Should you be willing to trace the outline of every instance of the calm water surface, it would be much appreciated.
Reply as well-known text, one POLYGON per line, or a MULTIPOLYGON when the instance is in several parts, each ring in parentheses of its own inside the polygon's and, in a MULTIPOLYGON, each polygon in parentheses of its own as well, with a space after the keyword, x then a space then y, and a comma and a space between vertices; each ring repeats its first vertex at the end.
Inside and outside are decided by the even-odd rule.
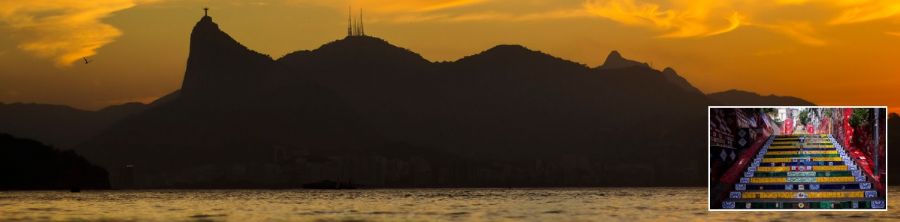
MULTIPOLYGON (((158 190, 136 191, 87 191, 80 193, 58 192, 0 192, 0 221, 271 221, 794 221, 900 221, 900 213, 895 210, 884 212, 707 212, 706 188, 579 188, 575 189, 424 189, 323 191, 317 190, 158 190)), ((890 199, 889 208, 900 206, 894 199, 890 199)), ((890 192, 895 197, 899 192, 890 192)))

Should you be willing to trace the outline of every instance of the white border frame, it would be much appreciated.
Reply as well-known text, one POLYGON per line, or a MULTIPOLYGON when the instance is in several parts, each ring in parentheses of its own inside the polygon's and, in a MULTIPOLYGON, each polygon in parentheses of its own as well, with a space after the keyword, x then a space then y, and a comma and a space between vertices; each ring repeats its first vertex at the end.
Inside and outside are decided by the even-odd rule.
POLYGON ((711 172, 711 164, 708 160, 712 157, 711 150, 711 129, 710 124, 711 110, 715 108, 731 108, 735 109, 740 108, 882 108, 886 110, 883 114, 885 118, 885 131, 883 136, 885 139, 885 169, 889 170, 888 156, 889 148, 888 134, 889 130, 888 120, 889 116, 889 110, 888 106, 708 106, 707 109, 707 162, 707 179, 705 182, 707 185, 707 210, 710 212, 738 212, 742 211, 747 212, 762 212, 771 211, 794 212, 812 212, 819 211, 838 212, 843 211, 847 212, 862 211, 871 211, 882 212, 887 211, 890 207, 888 196, 889 190, 888 184, 889 178, 887 171, 885 174, 885 209, 712 209, 711 194, 711 184, 709 179, 711 172))

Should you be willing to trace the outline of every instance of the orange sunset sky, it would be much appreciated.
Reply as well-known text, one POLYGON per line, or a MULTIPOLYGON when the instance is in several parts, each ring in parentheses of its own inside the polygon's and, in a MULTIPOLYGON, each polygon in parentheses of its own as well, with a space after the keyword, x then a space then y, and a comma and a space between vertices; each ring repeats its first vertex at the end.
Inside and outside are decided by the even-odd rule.
POLYGON ((248 47, 276 58, 293 51, 313 48, 346 35, 347 6, 364 9, 367 33, 414 51, 433 61, 455 60, 484 50, 498 44, 518 44, 590 66, 600 65, 610 50, 618 50, 627 58, 647 62, 657 69, 672 67, 706 94, 735 88, 767 94, 797 96, 822 105, 889 105, 894 112, 900 111, 900 40, 900 1, 886 0, 464 0, 142 0, 31 0, 27 1, 1 0, 0 8, 0 102, 31 102, 69 105, 84 109, 98 109, 108 105, 134 101, 149 102, 180 87, 187 58, 190 30, 203 14, 202 7, 211 7, 210 14, 223 30, 248 47), (81 57, 88 57, 95 62, 83 64, 81 57))

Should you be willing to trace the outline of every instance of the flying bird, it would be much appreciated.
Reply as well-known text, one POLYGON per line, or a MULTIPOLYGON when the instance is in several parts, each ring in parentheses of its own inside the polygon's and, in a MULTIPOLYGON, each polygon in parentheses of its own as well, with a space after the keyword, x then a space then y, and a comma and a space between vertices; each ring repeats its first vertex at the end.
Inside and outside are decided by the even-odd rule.
POLYGON ((94 60, 89 60, 85 57, 83 57, 84 63, 84 64, 88 64, 94 60))

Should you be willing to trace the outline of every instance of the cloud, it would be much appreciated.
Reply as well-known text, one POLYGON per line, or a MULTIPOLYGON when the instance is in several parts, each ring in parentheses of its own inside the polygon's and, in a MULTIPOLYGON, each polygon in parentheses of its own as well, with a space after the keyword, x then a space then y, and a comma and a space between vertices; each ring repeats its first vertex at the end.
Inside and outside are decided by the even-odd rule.
POLYGON ((485 2, 487 0, 353 0, 348 3, 356 7, 361 7, 379 12, 429 12, 465 6, 477 4, 485 2))
POLYGON ((592 14, 624 24, 651 28, 664 32, 660 37, 699 37, 716 35, 732 31, 741 26, 744 16, 736 11, 724 8, 720 1, 701 0, 695 1, 673 1, 676 7, 665 8, 660 4, 644 2, 633 0, 591 0, 584 3, 586 10, 592 14), (719 12, 728 12, 723 15, 719 12))
POLYGON ((363 8, 367 11, 379 13, 424 13, 480 4, 491 0, 285 0, 289 3, 300 4, 311 4, 335 7, 339 9, 346 9, 346 7, 351 6, 354 8, 363 8))
POLYGON ((586 10, 560 10, 543 12, 523 13, 514 13, 490 11, 488 12, 476 12, 457 14, 415 14, 396 16, 383 19, 377 19, 371 20, 377 22, 406 23, 411 22, 446 22, 450 23, 459 22, 473 22, 482 21, 505 22, 518 22, 576 18, 586 18, 591 16, 586 10))
POLYGON ((812 0, 776 0, 775 2, 779 5, 802 5, 807 3, 811 1, 812 0))
MULTIPOLYGON (((483 21, 514 22, 585 18, 602 18, 626 25, 656 30, 660 38, 700 38, 725 34, 744 27, 759 28, 782 35, 803 44, 814 46, 828 45, 818 30, 841 25, 868 22, 900 16, 900 1, 892 0, 772 0, 768 1, 748 0, 531 0, 524 1, 518 0, 270 0, 242 1, 233 0, 232 4, 253 5, 298 4, 312 4, 329 7, 342 11, 351 6, 365 9, 367 22, 376 23, 382 22, 397 23, 420 22, 476 22, 483 21), (790 11, 799 9, 816 11, 790 11)), ((33 55, 54 60, 57 65, 63 67, 68 66, 84 57, 95 55, 98 48, 110 43, 123 34, 119 29, 103 22, 103 19, 117 12, 142 4, 161 0, 0 0, 0 29, 9 33, 18 43, 18 48, 33 55)))
POLYGON ((122 34, 119 30, 108 24, 103 23, 102 19, 115 12, 130 8, 140 3, 145 3, 153 0, 105 0, 101 1, 83 0, 30 0, 26 1, 0 1, 0 23, 5 25, 4 29, 9 30, 19 43, 18 48, 39 57, 53 59, 57 66, 63 67, 68 66, 84 57, 95 55, 97 49, 109 43, 122 34))
MULTIPOLYGON (((483 2, 485 0, 440 0, 436 1, 415 1, 422 4, 412 4, 416 11, 425 12, 457 7, 475 4, 483 2)), ((398 6, 405 5, 400 1, 385 1, 395 3, 385 6, 398 6)), ((401 9, 405 9, 407 7, 398 7, 401 9)), ((383 8, 388 8, 386 7, 380 7, 383 8)))
POLYGON ((578 18, 589 17, 590 15, 587 11, 575 9, 577 10, 559 10, 543 12, 523 13, 518 14, 514 13, 499 13, 495 12, 467 14, 450 18, 449 21, 459 22, 470 21, 481 21, 485 20, 496 21, 533 21, 540 20, 559 19, 578 18))
POLYGON ((515 0, 342 0, 287 0, 294 3, 311 4, 333 7, 339 10, 347 10, 347 6, 352 6, 353 10, 360 8, 365 10, 367 22, 375 23, 446 22, 468 22, 489 21, 512 22, 552 19, 583 18, 591 16, 577 4, 582 0, 566 0, 562 1, 544 0, 531 0, 527 1, 515 0))
POLYGON ((778 33, 782 34, 799 42, 806 45, 815 46, 822 46, 827 45, 827 41, 817 36, 815 28, 811 24, 804 22, 786 22, 788 23, 772 24, 757 24, 756 26, 764 28, 772 31, 778 33))
POLYGON ((893 17, 900 15, 900 1, 892 0, 840 0, 833 3, 835 6, 842 9, 839 15, 829 23, 836 25, 865 22, 882 19, 893 17))
POLYGON ((814 46, 825 46, 827 42, 817 34, 819 29, 823 29, 838 25, 867 22, 900 16, 900 1, 892 0, 776 0, 772 1, 734 0, 723 1, 719 0, 586 0, 583 7, 596 16, 627 25, 648 28, 661 32, 660 37, 677 38, 713 36, 729 32, 743 26, 760 28, 784 35, 803 44, 814 46), (825 15, 824 19, 819 15, 825 15))

